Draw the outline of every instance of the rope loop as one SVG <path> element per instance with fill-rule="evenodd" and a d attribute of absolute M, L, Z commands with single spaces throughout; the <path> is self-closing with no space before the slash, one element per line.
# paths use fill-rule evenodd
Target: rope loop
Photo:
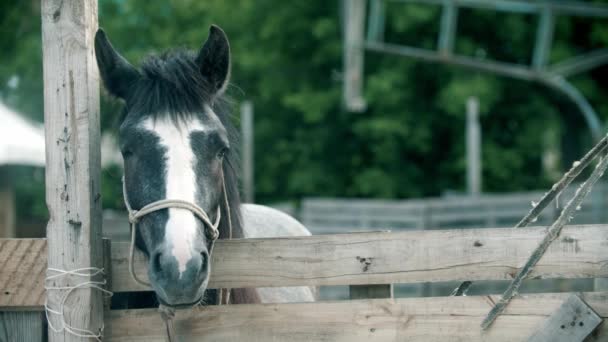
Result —
<path fill-rule="evenodd" d="M 46 291 L 66 291 L 60 298 L 57 309 L 52 309 L 47 296 L 44 304 L 46 316 L 49 328 L 53 331 L 57 333 L 65 331 L 70 334 L 78 337 L 89 338 L 93 338 L 100 342 L 102 342 L 104 326 L 102 325 L 99 332 L 95 333 L 87 329 L 74 327 L 66 322 L 65 315 L 65 308 L 66 302 L 70 295 L 77 289 L 91 288 L 100 291 L 107 296 L 110 297 L 114 294 L 105 288 L 106 284 L 106 280 L 97 281 L 91 280 L 86 280 L 99 275 L 105 276 L 104 268 L 86 267 L 72 270 L 65 270 L 54 268 L 48 268 L 44 286 Z M 48 282 L 61 278 L 71 276 L 86 278 L 82 282 L 69 286 L 52 286 Z M 59 316 L 60 326 L 56 327 L 51 320 L 52 315 Z M 48 275 L 49 272 L 56 274 Z"/>

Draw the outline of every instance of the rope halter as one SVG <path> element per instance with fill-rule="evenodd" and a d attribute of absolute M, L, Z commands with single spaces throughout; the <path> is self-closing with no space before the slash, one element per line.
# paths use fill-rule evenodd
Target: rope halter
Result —
<path fill-rule="evenodd" d="M 129 271 L 134 280 L 140 284 L 151 288 L 151 284 L 138 278 L 134 270 L 134 249 L 137 223 L 139 222 L 140 218 L 153 212 L 164 209 L 175 208 L 189 210 L 202 221 L 209 230 L 210 235 L 211 245 L 219 238 L 219 231 L 218 229 L 221 218 L 221 211 L 219 205 L 217 209 L 215 222 L 212 222 L 206 212 L 196 204 L 182 200 L 170 199 L 164 199 L 150 203 L 138 210 L 134 210 L 130 205 L 126 189 L 126 183 L 123 175 L 122 181 L 123 191 L 123 197 L 126 208 L 128 212 L 128 219 L 130 223 L 131 233 L 129 264 Z"/>
<path fill-rule="evenodd" d="M 221 218 L 221 210 L 219 204 L 216 213 L 216 221 L 212 222 L 206 212 L 196 204 L 182 200 L 170 199 L 164 199 L 150 203 L 138 210 L 132 209 L 127 195 L 125 179 L 123 175 L 122 181 L 123 195 L 125 206 L 128 212 L 128 219 L 130 223 L 131 235 L 129 258 L 129 271 L 133 279 L 138 283 L 144 286 L 152 288 L 151 284 L 138 278 L 134 270 L 134 249 L 137 224 L 141 217 L 162 209 L 175 208 L 189 210 L 204 223 L 205 227 L 208 229 L 210 242 L 209 255 L 211 255 L 214 246 L 214 242 L 219 238 L 219 226 Z M 159 307 L 159 312 L 165 324 L 167 341 L 172 342 L 177 341 L 173 319 L 175 315 L 175 308 L 161 304 Z M 230 215 L 230 210 L 223 173 L 222 174 L 222 186 L 225 209 L 227 213 L 228 235 L 228 239 L 232 239 L 232 221 Z M 218 289 L 218 305 L 227 304 L 230 302 L 230 289 Z"/>

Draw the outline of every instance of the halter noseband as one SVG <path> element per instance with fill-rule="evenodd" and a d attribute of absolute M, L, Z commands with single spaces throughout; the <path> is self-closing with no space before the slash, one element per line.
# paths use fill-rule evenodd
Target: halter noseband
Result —
<path fill-rule="evenodd" d="M 131 208 L 127 193 L 124 175 L 122 179 L 123 197 L 125 206 L 128 212 L 128 219 L 130 223 L 131 233 L 129 264 L 129 271 L 133 279 L 138 283 L 144 286 L 151 287 L 151 284 L 138 278 L 134 270 L 134 266 L 133 262 L 134 256 L 134 249 L 137 224 L 140 218 L 151 213 L 162 209 L 175 208 L 189 210 L 203 222 L 210 232 L 211 247 L 209 253 L 211 255 L 214 243 L 219 237 L 219 226 L 221 218 L 221 212 L 219 204 L 216 213 L 216 221 L 212 222 L 206 212 L 199 206 L 194 203 L 182 200 L 172 199 L 165 199 L 152 202 L 137 210 Z M 229 232 L 229 238 L 232 238 L 232 232 L 231 221 L 227 196 L 223 174 L 222 175 L 222 188 L 228 216 Z"/>

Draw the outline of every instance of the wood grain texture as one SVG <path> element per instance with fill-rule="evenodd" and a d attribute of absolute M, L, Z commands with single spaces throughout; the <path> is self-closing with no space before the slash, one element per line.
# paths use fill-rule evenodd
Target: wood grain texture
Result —
<path fill-rule="evenodd" d="M 94 52 L 94 38 L 97 28 L 97 0 L 68 1 L 58 0 L 41 0 L 42 27 L 45 131 L 46 141 L 46 200 L 50 218 L 47 227 L 48 249 L 48 267 L 64 270 L 73 270 L 92 266 L 102 268 L 100 170 L 99 82 L 99 77 Z M 64 306 L 66 319 L 74 327 L 96 332 L 103 326 L 103 312 L 102 297 L 99 292 L 89 288 L 83 288 L 72 293 Z M 90 279 L 69 276 L 54 279 L 49 286 L 72 286 Z M 75 337 L 66 332 L 54 333 L 49 330 L 49 341 L 80 341 L 85 339 Z M 47 293 L 50 306 L 57 308 L 65 291 L 51 291 Z M 54 321 L 55 326 L 61 326 L 59 321 Z"/>
<path fill-rule="evenodd" d="M 47 331 L 46 320 L 43 312 L 0 312 L 0 342 L 43 342 L 47 340 Z"/>
<path fill-rule="evenodd" d="M 311 285 L 353 285 L 475 280 L 510 280 L 544 235 L 544 228 L 534 227 L 519 229 L 477 229 L 388 233 L 365 233 L 286 238 L 218 241 L 214 252 L 210 287 L 261 287 Z M 608 277 L 608 225 L 566 227 L 532 272 L 531 278 L 581 278 Z M 0 300 L 0 307 L 39 307 L 44 299 L 37 295 L 43 293 L 44 266 L 46 262 L 44 252 L 36 253 L 44 249 L 44 240 L 0 240 Z M 112 243 L 112 290 L 118 292 L 146 290 L 133 281 L 128 272 L 128 243 Z M 136 269 L 142 279 L 146 279 L 146 260 L 139 252 L 136 257 Z M 11 295 L 4 295 L 7 290 Z"/>
<path fill-rule="evenodd" d="M 47 250 L 47 244 L 46 239 L 0 239 L 0 307 L 7 309 L 17 309 L 26 310 L 39 308 L 43 306 L 45 297 L 44 280 L 46 272 Z"/>
<path fill-rule="evenodd" d="M 15 194 L 13 188 L 9 185 L 0 184 L 1 187 L 0 192 L 0 238 L 13 238 L 17 237 L 16 226 L 16 219 Z"/>
<path fill-rule="evenodd" d="M 569 294 L 524 295 L 514 300 L 492 328 L 482 333 L 479 325 L 493 302 L 498 300 L 498 296 L 447 297 L 395 299 L 378 299 L 354 301 L 290 304 L 239 305 L 203 307 L 178 311 L 175 326 L 183 341 L 329 341 L 408 341 L 412 342 L 457 341 L 482 341 L 503 342 L 525 341 L 548 316 L 560 307 Z M 163 341 L 163 326 L 156 310 L 111 311 L 107 320 L 113 324 L 107 335 L 107 341 Z M 581 297 L 605 320 L 608 315 L 608 293 L 586 293 Z M 600 340 L 608 338 L 602 330 L 603 336 L 595 336 Z"/>
<path fill-rule="evenodd" d="M 598 315 L 583 301 L 576 295 L 576 294 L 572 294 L 565 300 L 563 304 L 546 319 L 526 342 L 583 342 L 597 326 L 602 323 L 602 318 Z"/>

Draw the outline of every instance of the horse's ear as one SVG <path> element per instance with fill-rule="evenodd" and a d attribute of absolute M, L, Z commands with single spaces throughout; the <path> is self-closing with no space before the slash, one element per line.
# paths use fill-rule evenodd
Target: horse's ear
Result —
<path fill-rule="evenodd" d="M 207 40 L 204 44 L 199 53 L 196 60 L 202 75 L 209 83 L 214 96 L 220 95 L 224 92 L 230 77 L 230 48 L 228 38 L 222 29 L 215 25 L 211 25 L 209 32 L 209 36 Z"/>
<path fill-rule="evenodd" d="M 130 89 L 132 85 L 139 77 L 139 71 L 134 67 L 114 49 L 103 30 L 99 29 L 96 34 L 95 39 L 95 53 L 100 74 L 107 90 L 113 95 L 123 99 L 127 98 Z"/>

